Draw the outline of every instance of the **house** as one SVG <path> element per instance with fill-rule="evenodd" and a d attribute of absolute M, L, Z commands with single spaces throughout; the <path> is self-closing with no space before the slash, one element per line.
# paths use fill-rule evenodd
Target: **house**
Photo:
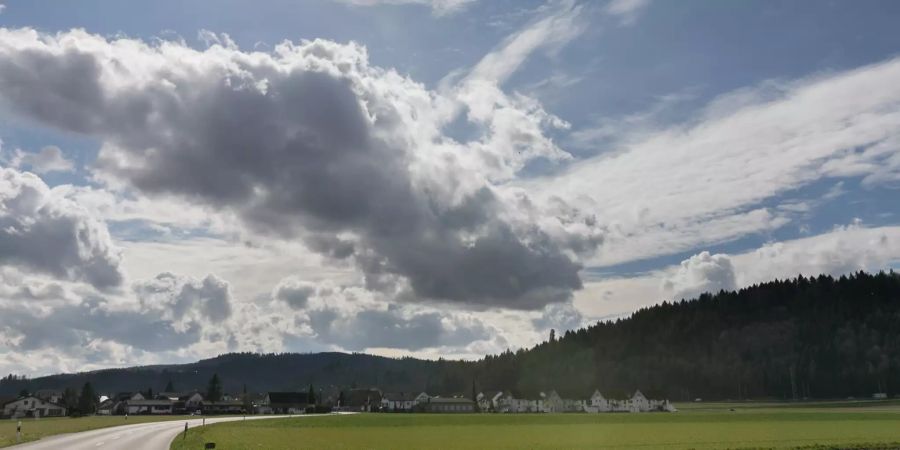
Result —
<path fill-rule="evenodd" d="M 128 415 L 148 415 L 171 414 L 173 413 L 173 402 L 167 399 L 165 400 L 148 400 L 143 399 L 139 400 L 129 400 L 125 402 L 125 409 Z"/>
<path fill-rule="evenodd" d="M 429 401 L 423 404 L 424 410 L 425 412 L 436 413 L 471 413 L 475 412 L 475 402 L 470 399 L 464 398 L 451 398 L 431 397 Z"/>
<path fill-rule="evenodd" d="M 543 400 L 543 406 L 542 411 L 549 413 L 559 413 L 565 411 L 565 405 L 563 400 L 558 394 L 555 390 L 551 390 L 548 394 L 540 393 Z"/>
<path fill-rule="evenodd" d="M 611 407 L 610 402 L 601 394 L 599 390 L 595 390 L 585 406 L 584 411 L 589 412 L 595 413 L 602 412 L 611 412 Z"/>
<path fill-rule="evenodd" d="M 261 414 L 297 414 L 304 413 L 306 409 L 310 404 L 307 392 L 269 392 L 261 402 L 257 410 Z"/>
<path fill-rule="evenodd" d="M 399 393 L 384 393 L 381 400 L 381 409 L 384 411 L 412 411 L 416 405 L 427 402 L 429 395 L 423 392 L 416 395 L 409 393 Z"/>
<path fill-rule="evenodd" d="M 505 394 L 501 391 L 494 391 L 487 393 L 479 393 L 476 397 L 476 401 L 479 411 L 484 412 L 500 412 L 499 401 Z"/>
<path fill-rule="evenodd" d="M 2 416 L 11 418 L 32 417 L 38 418 L 43 417 L 61 417 L 66 415 L 66 408 L 61 405 L 43 400 L 35 396 L 28 396 L 9 401 L 2 405 Z"/>
<path fill-rule="evenodd" d="M 381 404 L 383 393 L 378 389 L 373 389 L 363 388 L 361 389 L 351 389 L 344 392 L 344 404 L 340 405 L 341 409 L 352 411 L 370 412 L 376 410 Z"/>
<path fill-rule="evenodd" d="M 61 404 L 63 403 L 63 394 L 60 390 L 45 389 L 41 389 L 34 392 L 34 396 L 40 399 L 50 403 Z"/>
<path fill-rule="evenodd" d="M 188 391 L 177 395 L 177 400 L 173 402 L 173 411 L 178 414 L 186 414 L 195 413 L 201 410 L 204 398 L 198 391 Z"/>
<path fill-rule="evenodd" d="M 98 407 L 97 411 L 97 415 L 113 415 L 115 410 L 116 403 L 114 399 L 108 398 L 102 401 L 101 401 Z"/>
<path fill-rule="evenodd" d="M 650 410 L 650 405 L 649 401 L 640 390 L 637 390 L 629 400 L 628 403 L 628 408 L 629 412 L 645 412 Z"/>
<path fill-rule="evenodd" d="M 516 398 L 510 392 L 506 392 L 496 399 L 495 411 L 499 412 L 512 413 L 543 412 L 545 407 L 543 398 L 535 400 L 530 399 Z"/>
<path fill-rule="evenodd" d="M 225 400 L 214 402 L 209 401 L 203 402 L 201 407 L 203 415 L 230 414 L 239 414 L 246 413 L 244 406 L 244 402 L 240 400 L 235 400 Z"/>

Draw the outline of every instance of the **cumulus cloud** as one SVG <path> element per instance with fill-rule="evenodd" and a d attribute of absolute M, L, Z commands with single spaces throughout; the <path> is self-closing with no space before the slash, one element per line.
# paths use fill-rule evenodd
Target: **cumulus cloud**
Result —
<path fill-rule="evenodd" d="M 671 294 L 671 298 L 678 299 L 691 299 L 702 293 L 715 293 L 721 290 L 733 290 L 737 288 L 735 270 L 730 257 L 724 254 L 717 254 L 713 255 L 708 252 L 704 251 L 681 262 L 680 267 L 663 281 L 663 291 Z"/>
<path fill-rule="evenodd" d="M 314 283 L 307 282 L 291 277 L 283 280 L 275 287 L 273 294 L 273 298 L 284 302 L 293 309 L 303 309 L 307 304 L 308 300 L 316 291 L 316 287 Z"/>
<path fill-rule="evenodd" d="M 120 252 L 113 243 L 105 224 L 97 220 L 77 204 L 57 195 L 38 177 L 30 173 L 0 167 L 0 264 L 23 266 L 69 280 L 83 281 L 100 288 L 108 288 L 120 285 L 123 281 Z"/>
<path fill-rule="evenodd" d="M 868 271 L 884 270 L 900 263 L 900 227 L 893 226 L 868 228 L 858 221 L 849 225 L 839 226 L 829 232 L 806 238 L 780 242 L 771 242 L 753 251 L 738 255 L 734 259 L 736 265 L 739 269 L 739 283 L 743 286 L 767 281 L 776 278 L 794 277 L 801 274 L 808 276 L 816 276 L 820 274 L 841 275 L 861 270 Z"/>
<path fill-rule="evenodd" d="M 301 237 L 313 249 L 334 258 L 352 260 L 365 273 L 370 288 L 407 283 L 419 298 L 533 309 L 566 298 L 581 285 L 576 257 L 558 236 L 576 229 L 552 217 L 554 235 L 525 218 L 496 183 L 522 167 L 530 158 L 566 156 L 539 131 L 556 122 L 525 96 L 508 96 L 491 86 L 491 120 L 470 99 L 441 95 L 392 71 L 370 66 L 362 46 L 321 41 L 279 44 L 272 53 L 246 52 L 218 42 L 201 52 L 177 42 L 147 43 L 125 38 L 111 40 L 79 31 L 50 35 L 23 29 L 0 31 L 0 97 L 21 114 L 56 127 L 97 136 L 104 142 L 96 163 L 98 178 L 150 195 L 169 195 L 235 214 L 254 233 L 283 238 Z M 457 143 L 440 132 L 452 117 L 453 103 L 470 103 L 471 120 L 483 126 L 484 136 L 470 143 Z M 561 17 L 577 14 L 571 7 Z"/>
<path fill-rule="evenodd" d="M 585 325 L 586 321 L 580 311 L 570 302 L 546 305 L 540 317 L 533 319 L 532 322 L 537 329 L 542 330 L 554 329 L 558 331 L 577 329 Z"/>
<path fill-rule="evenodd" d="M 310 331 L 309 338 L 324 344 L 334 345 L 347 350 L 360 351 L 369 348 L 392 348 L 408 350 L 442 347 L 466 347 L 474 342 L 490 339 L 496 333 L 472 315 L 451 309 L 440 309 L 432 307 L 391 303 L 388 295 L 370 291 L 357 286 L 338 286 L 328 282 L 318 284 L 300 281 L 293 276 L 281 281 L 273 292 L 272 301 L 286 303 L 292 310 L 295 321 Z"/>
<path fill-rule="evenodd" d="M 10 161 L 10 166 L 19 169 L 27 169 L 38 174 L 43 174 L 53 172 L 70 172 L 74 170 L 74 164 L 69 160 L 65 158 L 59 147 L 53 146 L 46 146 L 36 153 L 23 152 L 20 148 L 14 151 Z"/>
<path fill-rule="evenodd" d="M 228 283 L 215 275 L 210 274 L 201 280 L 169 273 L 162 273 L 153 279 L 135 284 L 133 288 L 141 307 L 142 312 L 155 314 L 168 321 L 178 324 L 180 329 L 187 329 L 201 322 L 219 323 L 230 317 L 232 312 L 230 291 Z"/>

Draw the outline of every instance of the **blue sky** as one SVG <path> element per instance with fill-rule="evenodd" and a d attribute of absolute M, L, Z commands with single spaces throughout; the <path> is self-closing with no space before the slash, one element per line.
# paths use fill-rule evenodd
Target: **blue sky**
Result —
<path fill-rule="evenodd" d="M 226 351 L 347 350 L 399 355 L 468 357 L 534 344 L 552 328 L 573 328 L 665 300 L 792 276 L 896 268 L 900 263 L 899 34 L 900 4 L 892 1 L 751 2 L 402 0 L 74 2 L 9 0 L 0 11 L 0 66 L 0 163 L 6 178 L 0 221 L 7 227 L 10 257 L 0 258 L 0 307 L 32 311 L 30 318 L 103 299 L 104 311 L 162 321 L 187 341 L 166 352 L 66 321 L 65 340 L 93 350 L 62 357 L 73 350 L 18 321 L 0 336 L 10 349 L 30 348 L 45 359 L 11 359 L 6 368 L 30 373 L 195 358 Z M 27 204 L 24 191 L 44 200 Z M 341 332 L 349 328 L 370 331 L 369 335 Z"/>

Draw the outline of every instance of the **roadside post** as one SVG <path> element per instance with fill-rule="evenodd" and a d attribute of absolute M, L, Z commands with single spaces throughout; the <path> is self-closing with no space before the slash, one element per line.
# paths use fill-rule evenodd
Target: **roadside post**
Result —
<path fill-rule="evenodd" d="M 22 423 L 20 419 L 17 423 L 16 434 L 16 442 L 19 443 L 21 442 L 21 425 Z"/>
<path fill-rule="evenodd" d="M 184 428 L 183 439 L 184 441 L 186 438 L 186 437 L 188 429 L 188 422 L 185 422 Z"/>
<path fill-rule="evenodd" d="M 202 420 L 202 426 L 205 426 L 205 417 L 203 417 Z"/>

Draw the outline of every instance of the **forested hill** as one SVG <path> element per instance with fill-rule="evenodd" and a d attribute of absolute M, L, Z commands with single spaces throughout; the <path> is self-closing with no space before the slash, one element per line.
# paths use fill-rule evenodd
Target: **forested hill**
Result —
<path fill-rule="evenodd" d="M 770 282 L 737 291 L 702 295 L 696 300 L 667 303 L 640 310 L 627 319 L 600 323 L 526 350 L 492 356 L 473 362 L 392 359 L 360 354 L 327 353 L 311 354 L 230 354 L 190 364 L 130 368 L 36 378 L 32 380 L 8 379 L 0 380 L 0 396 L 14 394 L 23 389 L 78 387 L 90 380 L 101 393 L 152 389 L 158 392 L 171 380 L 178 390 L 202 389 L 214 372 L 223 379 L 226 391 L 238 392 L 246 384 L 251 391 L 303 389 L 310 383 L 328 389 L 376 386 L 386 391 L 426 391 L 432 394 L 471 393 L 473 380 L 478 390 L 511 390 L 526 397 L 554 388 L 564 396 L 585 397 L 598 387 L 606 396 L 621 397 L 637 388 L 652 396 L 678 400 L 691 399 L 832 398 L 870 395 L 875 392 L 900 393 L 900 275 L 892 273 L 860 274 L 836 279 L 826 276 Z"/>
<path fill-rule="evenodd" d="M 613 396 L 641 388 L 646 394 L 674 399 L 829 398 L 868 396 L 875 392 L 900 393 L 900 275 L 892 272 L 873 275 L 862 273 L 836 279 L 826 276 L 770 282 L 736 291 L 701 295 L 697 300 L 668 303 L 640 310 L 627 319 L 603 323 L 570 333 L 555 342 L 546 342 L 527 352 L 488 358 L 478 365 L 485 375 L 504 372 L 517 377 L 517 387 L 528 392 L 543 386 L 554 386 L 573 395 L 597 387 Z M 482 380 L 496 381 L 483 375 Z"/>

